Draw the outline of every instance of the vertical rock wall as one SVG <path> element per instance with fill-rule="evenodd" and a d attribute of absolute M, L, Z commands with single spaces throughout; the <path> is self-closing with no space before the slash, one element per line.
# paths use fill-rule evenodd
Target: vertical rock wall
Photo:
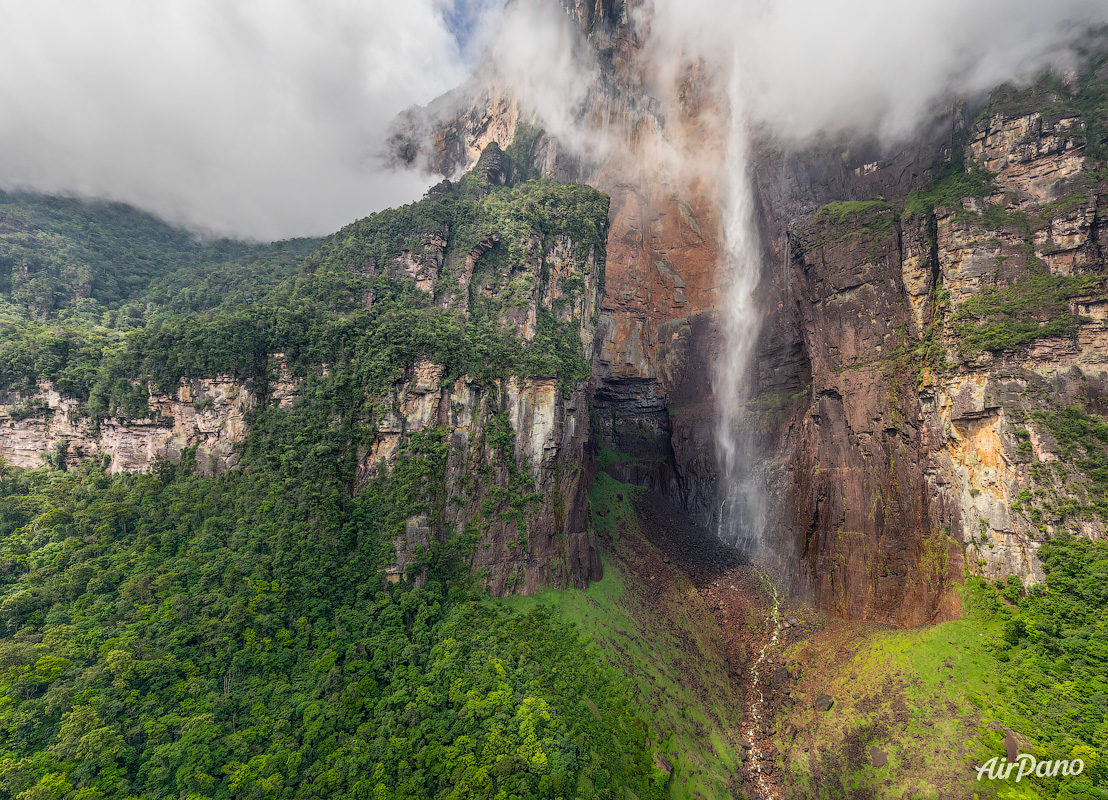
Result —
<path fill-rule="evenodd" d="M 442 365 L 421 361 L 383 398 L 374 443 L 363 456 L 362 480 L 368 480 L 394 459 L 410 433 L 443 430 L 448 448 L 442 503 L 432 522 L 440 539 L 464 536 L 472 548 L 470 566 L 491 594 L 532 593 L 546 587 L 584 586 L 602 576 L 602 566 L 587 519 L 587 490 L 593 479 L 589 408 L 590 382 L 582 379 L 562 386 L 555 377 L 509 377 L 492 385 L 464 375 L 450 380 Z M 494 247 L 480 247 L 468 255 L 460 284 L 443 288 L 443 303 L 467 313 L 471 297 L 512 298 L 499 322 L 524 342 L 534 340 L 539 312 L 550 312 L 557 321 L 575 326 L 586 360 L 592 359 L 605 272 L 603 252 L 585 251 L 565 233 L 545 238 L 536 233 L 515 244 L 498 238 L 494 245 L 519 245 L 522 261 L 499 261 L 496 269 L 486 269 L 482 261 Z M 407 550 L 399 547 L 396 576 L 408 562 Z M 445 263 L 440 257 L 431 262 L 441 271 Z M 437 271 L 426 278 L 434 285 Z"/>
<path fill-rule="evenodd" d="M 61 452 L 64 462 L 97 455 L 107 458 L 110 473 L 148 470 L 157 459 L 177 460 L 185 448 L 196 448 L 196 463 L 202 474 L 218 474 L 235 465 L 238 459 L 232 446 L 246 437 L 248 413 L 259 401 L 254 390 L 227 376 L 208 379 L 182 380 L 174 395 L 150 392 L 148 416 L 138 419 L 106 418 L 94 424 L 81 402 L 58 393 L 49 382 L 41 382 L 38 391 L 27 397 L 11 395 L 0 406 L 0 457 L 16 466 L 26 468 L 43 467 L 49 454 Z M 283 372 L 269 388 L 270 400 L 284 406 L 291 403 L 295 390 L 294 382 Z"/>
<path fill-rule="evenodd" d="M 1051 433 L 1051 422 L 1075 402 L 1096 411 L 1105 380 L 1104 259 L 1100 245 L 1107 203 L 1102 185 L 1085 159 L 1084 124 L 1075 115 L 988 114 L 968 130 L 968 165 L 995 172 L 994 190 L 912 217 L 880 202 L 832 205 L 821 213 L 800 215 L 776 242 L 789 269 L 773 279 L 770 297 L 777 296 L 777 314 L 765 331 L 759 372 L 763 395 L 777 391 L 780 412 L 771 442 L 777 453 L 789 455 L 770 475 L 785 489 L 778 502 L 786 521 L 776 533 L 795 565 L 797 586 L 837 613 L 905 624 L 930 621 L 957 612 L 950 590 L 966 570 L 996 579 L 1013 573 L 1029 583 L 1044 578 L 1035 551 L 1041 542 L 1064 531 L 1103 537 L 1104 521 L 1092 507 L 1091 479 L 1083 470 L 1086 449 L 1061 446 Z M 781 392 L 781 368 L 794 385 L 809 381 L 809 389 L 793 400 Z M 900 167 L 894 160 L 879 164 L 875 175 Z"/>

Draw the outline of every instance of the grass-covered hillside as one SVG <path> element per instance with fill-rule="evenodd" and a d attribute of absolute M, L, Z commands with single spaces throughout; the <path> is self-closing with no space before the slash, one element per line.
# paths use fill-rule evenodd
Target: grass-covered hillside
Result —
<path fill-rule="evenodd" d="M 976 577 L 966 581 L 963 619 L 911 630 L 896 630 L 858 623 L 838 623 L 783 646 L 780 658 L 804 674 L 793 695 L 799 702 L 780 707 L 776 726 L 787 734 L 781 738 L 780 766 L 795 797 L 827 799 L 875 797 L 1000 798 L 1007 800 L 1102 800 L 1108 797 L 1108 633 L 1104 621 L 1108 606 L 1108 542 L 1063 537 L 1040 548 L 1048 583 L 1026 591 L 1015 577 L 992 585 Z M 978 778 L 977 767 L 1007 758 L 1003 740 L 1009 731 L 1015 735 L 1019 750 L 1041 761 L 1083 761 L 1081 773 L 1075 776 L 1009 775 L 1007 779 Z M 824 693 L 835 700 L 829 712 L 814 708 L 813 699 Z M 872 747 L 884 753 L 889 762 L 875 765 Z"/>

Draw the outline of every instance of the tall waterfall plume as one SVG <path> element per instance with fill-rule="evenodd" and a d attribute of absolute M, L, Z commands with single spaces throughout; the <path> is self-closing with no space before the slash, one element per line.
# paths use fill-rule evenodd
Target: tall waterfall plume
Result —
<path fill-rule="evenodd" d="M 756 433 L 746 408 L 751 396 L 750 374 L 759 328 L 759 312 L 755 297 L 761 265 L 758 231 L 755 223 L 753 189 L 750 172 L 750 142 L 740 65 L 737 57 L 732 64 L 728 85 L 730 116 L 725 155 L 726 172 L 722 189 L 721 218 L 724 249 L 724 296 L 720 312 L 721 348 L 714 366 L 713 383 L 717 417 L 717 452 L 720 468 L 720 485 L 715 524 L 719 538 L 752 556 L 763 552 L 767 502 L 757 465 Z"/>

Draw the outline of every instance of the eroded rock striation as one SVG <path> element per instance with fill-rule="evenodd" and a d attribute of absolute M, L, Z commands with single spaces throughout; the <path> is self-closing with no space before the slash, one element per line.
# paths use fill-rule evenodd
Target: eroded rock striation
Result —
<path fill-rule="evenodd" d="M 0 458 L 20 468 L 42 467 L 51 458 L 61 466 L 86 457 L 106 457 L 108 471 L 115 473 L 146 470 L 159 460 L 177 461 L 185 449 L 194 448 L 197 467 L 201 474 L 221 474 L 239 461 L 233 446 L 244 439 L 248 430 L 247 417 L 260 401 L 256 392 L 242 381 L 226 376 L 181 381 L 174 395 L 151 391 L 146 416 L 138 418 L 108 417 L 94 421 L 84 403 L 60 393 L 49 381 L 40 381 L 37 392 L 26 396 L 15 393 L 0 405 Z M 284 370 L 269 388 L 269 401 L 285 408 L 292 402 L 296 386 Z"/>
<path fill-rule="evenodd" d="M 761 476 L 772 507 L 769 534 L 793 589 L 840 615 L 916 625 L 958 613 L 953 588 L 967 569 L 994 578 L 1013 574 L 1028 582 L 1043 577 L 1034 553 L 1039 542 L 1064 530 L 1100 537 L 1095 433 L 1104 375 L 1103 204 L 1099 164 L 1088 157 L 1089 128 L 1104 123 L 1084 116 L 1073 101 L 1081 86 L 1075 81 L 1020 95 L 1005 89 L 982 114 L 958 100 L 937 111 L 915 140 L 893 149 L 865 137 L 808 148 L 758 141 L 753 168 L 764 264 L 759 297 L 764 313 L 748 416 L 762 438 Z M 691 64 L 672 91 L 644 81 L 650 59 L 623 3 L 566 5 L 599 65 L 579 112 L 580 128 L 619 141 L 600 158 L 589 148 L 573 153 L 547 133 L 529 140 L 526 157 L 544 175 L 585 181 L 612 194 L 605 288 L 600 303 L 591 399 L 597 446 L 622 452 L 605 467 L 615 475 L 665 494 L 703 523 L 710 519 L 718 491 L 711 366 L 723 345 L 718 316 L 726 278 L 719 218 L 720 188 L 711 176 L 723 168 L 720 112 L 710 71 Z M 420 119 L 430 135 L 402 137 L 408 154 L 444 174 L 474 160 L 483 136 L 537 120 L 492 74 Z M 697 168 L 682 173 L 657 145 L 660 136 L 677 151 L 696 152 Z"/>

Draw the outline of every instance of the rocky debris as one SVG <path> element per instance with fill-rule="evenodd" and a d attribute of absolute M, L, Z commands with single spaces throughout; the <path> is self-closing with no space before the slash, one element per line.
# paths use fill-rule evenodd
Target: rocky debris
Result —
<path fill-rule="evenodd" d="M 672 774 L 673 768 L 672 764 L 665 756 L 655 751 L 653 755 L 654 762 L 657 768 L 668 776 Z"/>
<path fill-rule="evenodd" d="M 888 761 L 888 755 L 877 747 L 871 747 L 869 751 L 872 765 L 876 768 L 878 768 L 886 765 Z"/>
<path fill-rule="evenodd" d="M 751 680 L 750 663 L 772 632 L 771 625 L 749 625 L 749 619 L 771 619 L 772 600 L 761 579 L 736 551 L 721 544 L 711 532 L 692 524 L 687 513 L 658 496 L 648 494 L 635 499 L 635 506 L 647 537 L 673 565 L 671 574 L 684 574 L 692 581 L 700 602 L 713 613 L 724 637 L 720 655 L 734 686 L 734 695 L 741 699 L 736 703 L 745 713 L 734 718 L 736 759 L 746 765 L 736 783 L 749 782 L 755 774 L 775 788 L 784 780 L 780 773 L 756 772 L 749 766 L 769 763 L 777 757 L 779 737 L 770 719 L 784 706 L 784 692 L 773 688 L 772 679 L 778 668 L 772 661 L 763 662 L 761 670 L 762 679 L 756 687 Z M 751 729 L 752 720 L 749 713 L 757 689 L 765 696 L 759 713 L 763 720 Z M 795 666 L 785 665 L 786 681 L 800 672 Z"/>
<path fill-rule="evenodd" d="M 834 698 L 825 694 L 821 694 L 816 699 L 813 706 L 817 711 L 824 712 L 830 711 L 835 702 Z"/>

